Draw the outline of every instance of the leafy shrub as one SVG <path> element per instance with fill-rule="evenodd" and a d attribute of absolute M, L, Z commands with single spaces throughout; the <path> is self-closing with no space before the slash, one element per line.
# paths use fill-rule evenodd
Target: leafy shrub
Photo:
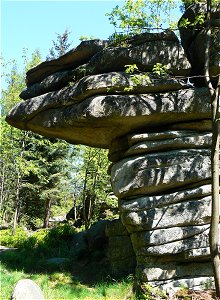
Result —
<path fill-rule="evenodd" d="M 27 233 L 22 227 L 18 227 L 14 235 L 12 235 L 12 231 L 9 229 L 1 231 L 0 240 L 1 245 L 10 247 L 23 248 L 27 250 L 31 250 L 33 254 L 36 250 L 38 254 L 47 255 L 52 255 L 57 254 L 61 255 L 62 252 L 67 252 L 69 247 L 68 248 L 68 244 L 72 239 L 72 237 L 75 232 L 74 228 L 68 224 L 64 224 L 58 226 L 51 229 L 41 229 L 35 232 L 29 237 Z"/>
<path fill-rule="evenodd" d="M 33 249 L 38 247 L 44 244 L 44 241 L 47 235 L 47 229 L 40 229 L 35 232 L 26 240 L 22 246 L 27 249 Z"/>
<path fill-rule="evenodd" d="M 75 231 L 71 225 L 67 224 L 63 224 L 58 226 L 51 229 L 41 229 L 33 233 L 31 237 L 30 237 L 24 242 L 23 247 L 23 248 L 28 249 L 26 250 L 31 249 L 36 252 L 41 256 L 65 255 L 69 253 L 69 243 L 72 239 L 72 237 L 75 232 Z"/>
<path fill-rule="evenodd" d="M 0 239 L 0 244 L 4 246 L 13 247 L 22 247 L 23 244 L 27 241 L 28 237 L 27 231 L 22 227 L 18 227 L 16 230 L 14 236 L 11 229 L 1 230 Z"/>

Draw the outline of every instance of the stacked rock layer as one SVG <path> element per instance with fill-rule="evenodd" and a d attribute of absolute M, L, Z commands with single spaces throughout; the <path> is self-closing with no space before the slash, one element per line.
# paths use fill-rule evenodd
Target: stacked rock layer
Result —
<path fill-rule="evenodd" d="M 211 133 L 207 131 L 185 130 L 165 130 L 147 133 L 133 133 L 123 138 L 123 143 L 127 142 L 127 148 L 120 152 L 120 155 L 111 167 L 111 173 L 114 193 L 118 196 L 121 218 L 131 236 L 132 243 L 137 259 L 137 266 L 136 271 L 138 278 L 158 286 L 170 286 L 175 287 L 182 286 L 193 287 L 208 284 L 212 279 L 212 270 L 210 261 L 209 240 L 209 226 L 211 213 L 210 156 Z M 117 150 L 114 146 L 121 144 L 120 139 L 112 143 L 114 149 L 110 149 L 110 159 Z"/>
<path fill-rule="evenodd" d="M 24 130 L 29 130 L 46 136 L 64 139 L 74 144 L 81 144 L 109 149 L 109 159 L 112 163 L 110 170 L 113 190 L 119 201 L 120 217 L 129 234 L 123 234 L 123 239 L 128 241 L 129 255 L 122 251 L 123 257 L 113 248 L 109 256 L 130 266 L 134 266 L 131 243 L 136 257 L 136 274 L 138 279 L 160 286 L 179 286 L 184 284 L 189 287 L 201 286 L 213 280 L 210 259 L 208 235 L 211 213 L 211 173 L 210 166 L 211 132 L 211 112 L 209 90 L 205 87 L 194 87 L 187 79 L 191 67 L 175 34 L 169 31 L 155 34 L 146 33 L 127 40 L 127 47 L 112 47 L 105 41 L 96 40 L 83 42 L 77 47 L 58 59 L 45 62 L 27 72 L 27 87 L 20 95 L 25 100 L 12 109 L 7 118 L 7 123 Z M 124 73 L 124 65 L 137 64 L 140 71 L 149 73 L 138 86 L 134 83 L 133 74 Z M 158 62 L 166 66 L 173 76 L 164 77 L 156 76 L 152 71 L 153 65 Z M 128 264 L 129 257 L 132 257 L 132 262 Z M 183 76 L 185 80 L 180 80 L 179 76 Z"/>

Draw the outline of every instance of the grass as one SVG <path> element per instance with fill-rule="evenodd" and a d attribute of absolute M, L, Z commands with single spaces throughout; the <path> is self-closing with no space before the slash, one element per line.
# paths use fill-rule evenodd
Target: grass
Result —
<path fill-rule="evenodd" d="M 74 250 L 70 246 L 70 237 L 73 232 L 66 226 L 47 231 L 43 230 L 36 233 L 30 237 L 22 233 L 22 230 L 18 230 L 18 235 L 13 237 L 6 231 L 1 234 L 0 240 L 2 245 L 13 247 L 17 246 L 19 249 L 5 251 L 1 253 L 0 258 L 1 262 L 0 271 L 0 300 L 9 300 L 14 286 L 19 279 L 31 279 L 37 283 L 42 289 L 45 299 L 52 300 L 97 300 L 101 299 L 110 300 L 120 300 L 125 299 L 132 287 L 132 279 L 127 278 L 120 280 L 115 280 L 108 275 L 105 262 L 99 260 L 91 262 L 87 259 L 80 261 L 74 260 Z M 47 259 L 54 257 L 64 257 L 69 259 L 68 263 L 60 264 L 47 264 Z"/>
<path fill-rule="evenodd" d="M 55 272 L 48 274 L 43 274 L 39 273 L 35 274 L 25 273 L 24 271 L 12 270 L 8 270 L 4 264 L 1 264 L 0 270 L 1 274 L 1 278 L 0 297 L 1 300 L 9 300 L 14 286 L 17 281 L 21 279 L 31 279 L 37 283 L 41 288 L 43 292 L 45 299 L 56 300 L 78 300 L 82 299 L 89 300 L 97 300 L 101 299 L 112 300 L 117 300 L 124 299 L 129 291 L 132 285 L 130 281 L 126 280 L 119 282 L 120 281 L 112 282 L 103 282 L 97 283 L 92 286 L 80 283 L 79 281 L 75 280 L 71 273 L 67 272 Z"/>

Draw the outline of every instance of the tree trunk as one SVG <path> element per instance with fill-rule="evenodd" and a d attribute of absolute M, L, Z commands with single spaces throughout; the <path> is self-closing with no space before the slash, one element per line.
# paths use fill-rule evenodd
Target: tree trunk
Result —
<path fill-rule="evenodd" d="M 72 194 L 73 200 L 73 218 L 75 222 L 77 218 L 77 206 L 76 197 L 75 193 Z"/>
<path fill-rule="evenodd" d="M 51 198 L 49 196 L 48 199 L 46 201 L 45 208 L 45 212 L 44 219 L 43 228 L 48 228 L 49 226 L 49 221 L 50 213 L 52 202 Z"/>
<path fill-rule="evenodd" d="M 15 208 L 14 217 L 13 221 L 13 225 L 12 234 L 14 235 L 16 230 L 18 218 L 20 202 L 20 185 L 21 181 L 20 176 L 20 172 L 18 171 L 17 183 L 16 187 L 16 191 Z"/>
<path fill-rule="evenodd" d="M 22 180 L 22 176 L 21 174 L 22 170 L 19 165 L 18 167 L 17 176 L 16 192 L 15 207 L 15 211 L 14 215 L 13 224 L 12 234 L 14 235 L 16 230 L 18 219 L 19 212 L 20 206 L 20 191 Z M 20 159 L 22 159 L 24 154 L 25 144 L 25 134 L 24 134 L 21 145 L 21 148 Z"/>
<path fill-rule="evenodd" d="M 219 91 L 215 91 L 217 92 L 213 95 L 212 108 L 213 115 L 212 116 L 212 157 L 211 161 L 212 173 L 212 215 L 210 227 L 210 233 L 209 237 L 210 243 L 210 251 L 212 259 L 213 268 L 215 281 L 216 293 L 219 298 L 220 296 L 220 271 L 219 246 L 219 228 L 218 230 L 219 222 L 219 142 L 220 138 L 219 133 L 219 124 L 217 114 L 218 116 L 219 98 Z"/>
<path fill-rule="evenodd" d="M 3 201 L 4 197 L 4 193 L 5 179 L 5 167 L 4 162 L 2 168 L 1 182 L 0 197 L 0 212 L 2 209 Z"/>
<path fill-rule="evenodd" d="M 220 297 L 220 271 L 219 269 L 220 265 L 218 245 L 219 245 L 219 232 L 218 228 L 219 224 L 219 122 L 218 118 L 219 102 L 219 91 L 220 77 L 219 75 L 217 87 L 215 90 L 211 81 L 209 71 L 210 50 L 211 34 L 211 29 L 210 22 L 212 7 L 212 0 L 207 0 L 207 24 L 206 28 L 207 38 L 206 42 L 205 63 L 205 69 L 204 67 L 206 84 L 209 90 L 211 97 L 212 121 L 212 151 L 211 158 L 212 180 L 212 209 L 210 229 L 209 238 L 210 246 L 210 250 L 213 268 L 215 282 L 216 292 L 217 297 Z"/>

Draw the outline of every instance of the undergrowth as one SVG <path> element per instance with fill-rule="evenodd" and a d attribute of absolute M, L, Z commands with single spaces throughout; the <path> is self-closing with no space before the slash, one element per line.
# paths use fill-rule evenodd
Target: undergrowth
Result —
<path fill-rule="evenodd" d="M 113 279 L 107 275 L 105 265 L 99 264 L 98 267 L 87 265 L 89 263 L 84 261 L 85 267 L 74 260 L 74 250 L 71 246 L 72 235 L 76 232 L 74 228 L 66 224 L 50 229 L 43 229 L 30 233 L 21 228 L 17 228 L 15 236 L 11 235 L 11 230 L 2 230 L 0 237 L 0 245 L 17 248 L 0 252 L 1 265 L 0 292 L 0 300 L 9 300 L 11 296 L 12 290 L 17 281 L 21 279 L 31 279 L 37 283 L 41 288 L 44 294 L 45 299 L 52 300 L 78 300 L 82 299 L 89 300 L 96 300 L 103 299 L 116 300 L 124 299 L 132 286 L 132 280 L 129 278 L 118 280 Z M 57 257 L 66 259 L 66 262 L 61 264 L 49 264 L 48 259 Z M 84 283 L 80 278 L 82 272 L 86 272 L 85 276 L 90 278 L 91 282 Z M 93 273 L 101 274 L 94 283 Z M 73 271 L 78 263 L 78 270 Z"/>

